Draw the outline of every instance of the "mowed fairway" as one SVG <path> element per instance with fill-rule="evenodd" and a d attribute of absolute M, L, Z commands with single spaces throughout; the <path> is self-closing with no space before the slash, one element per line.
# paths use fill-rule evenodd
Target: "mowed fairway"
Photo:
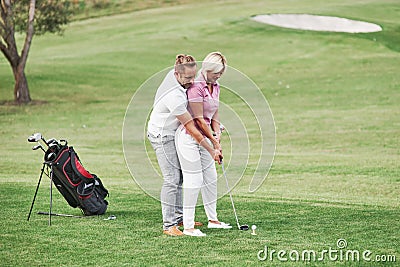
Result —
<path fill-rule="evenodd" d="M 34 38 L 26 72 L 34 104 L 16 107 L 5 102 L 12 99 L 13 77 L 7 61 L 0 55 L 0 134 L 2 141 L 0 152 L 0 261 L 2 266 L 289 266 L 297 265 L 354 266 L 398 265 L 400 259 L 400 201 L 400 22 L 399 18 L 400 6 L 397 0 L 309 1 L 223 1 L 200 3 L 189 1 L 184 5 L 152 9 L 70 23 L 63 36 L 44 35 Z M 262 186 L 254 193 L 248 192 L 249 180 L 248 169 L 233 191 L 236 206 L 241 224 L 257 225 L 257 236 L 236 230 L 225 231 L 202 229 L 208 236 L 204 238 L 170 238 L 162 235 L 160 203 L 139 189 L 127 168 L 123 152 L 122 133 L 125 111 L 134 93 L 149 77 L 172 65 L 176 54 L 189 53 L 201 61 L 208 52 L 219 50 L 227 57 L 229 65 L 247 75 L 261 90 L 271 107 L 276 127 L 276 151 L 272 168 Z M 47 138 L 67 139 L 76 150 L 86 168 L 100 177 L 110 192 L 108 212 L 104 216 L 82 219 L 53 217 L 53 226 L 47 226 L 47 217 L 36 215 L 37 211 L 48 211 L 49 199 L 48 178 L 42 181 L 31 222 L 25 221 L 38 180 L 43 157 L 41 151 L 33 151 L 26 138 L 34 132 L 40 132 Z M 377 23 L 383 27 L 383 32 L 363 34 L 316 32 L 285 29 L 256 23 L 249 19 L 252 15 L 268 13 L 305 13 L 337 16 Z M 218 200 L 219 219 L 235 224 L 229 196 Z M 79 211 L 68 206 L 65 200 L 55 190 L 53 208 L 54 212 L 80 215 Z M 196 219 L 206 223 L 203 207 L 196 209 Z M 347 250 L 359 251 L 359 259 L 346 259 Z M 303 250 L 315 251 L 317 255 L 304 260 L 301 256 Z M 243 113 L 243 119 L 253 119 L 238 106 L 237 113 Z M 343 238 L 348 246 L 338 248 L 337 242 Z M 264 259 L 266 247 L 276 252 Z M 320 253 L 330 249 L 338 251 L 332 255 Z M 221 95 L 221 101 L 230 102 L 229 95 Z M 104 221 L 110 215 L 115 215 L 118 219 Z M 280 249 L 287 253 L 278 258 Z M 138 156 L 136 161 L 148 160 Z M 144 131 L 144 125 L 136 125 Z"/>

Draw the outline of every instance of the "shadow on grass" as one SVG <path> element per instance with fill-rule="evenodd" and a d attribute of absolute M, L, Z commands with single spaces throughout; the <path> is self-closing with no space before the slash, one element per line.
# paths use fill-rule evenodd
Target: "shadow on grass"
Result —
<path fill-rule="evenodd" d="M 4 101 L 0 101 L 0 106 L 39 106 L 48 104 L 49 102 L 45 100 L 32 100 L 31 102 L 24 104 L 25 103 L 20 103 L 16 101 L 12 100 L 2 100 Z"/>

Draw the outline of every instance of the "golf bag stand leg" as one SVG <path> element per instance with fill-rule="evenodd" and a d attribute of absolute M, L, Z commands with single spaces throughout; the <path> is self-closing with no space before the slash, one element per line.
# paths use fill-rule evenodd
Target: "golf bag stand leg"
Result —
<path fill-rule="evenodd" d="M 27 220 L 28 222 L 30 219 L 31 213 L 35 202 L 38 191 L 41 181 L 46 165 L 46 163 L 44 162 L 42 167 L 40 175 L 36 189 L 32 203 L 30 209 Z"/>
<path fill-rule="evenodd" d="M 53 165 L 54 164 L 50 163 L 51 164 L 50 177 L 50 195 L 49 216 L 49 226 L 51 226 L 52 207 L 52 195 L 53 179 Z"/>

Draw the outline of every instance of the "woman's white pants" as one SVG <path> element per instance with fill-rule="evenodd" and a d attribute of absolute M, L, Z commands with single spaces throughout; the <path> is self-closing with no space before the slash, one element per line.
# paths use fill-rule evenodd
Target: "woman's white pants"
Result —
<path fill-rule="evenodd" d="M 217 201 L 217 174 L 214 160 L 206 149 L 194 140 L 191 135 L 187 134 L 185 129 L 179 128 L 176 132 L 175 141 L 179 159 L 183 175 L 183 223 L 185 229 L 189 229 L 194 228 L 195 209 L 197 202 L 199 192 L 201 189 L 203 203 L 208 220 L 213 220 L 217 221 L 216 203 Z M 207 138 L 207 142 L 211 143 Z"/>

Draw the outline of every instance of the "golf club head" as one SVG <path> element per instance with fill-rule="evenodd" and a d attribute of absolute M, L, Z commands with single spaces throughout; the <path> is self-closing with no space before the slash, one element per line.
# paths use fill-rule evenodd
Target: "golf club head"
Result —
<path fill-rule="evenodd" d="M 64 143 L 64 146 L 67 146 L 68 144 L 67 140 L 62 139 L 58 141 L 61 143 Z"/>
<path fill-rule="evenodd" d="M 56 154 L 53 152 L 47 153 L 46 151 L 45 157 L 45 161 L 52 161 L 56 159 Z"/>
<path fill-rule="evenodd" d="M 35 146 L 34 147 L 33 145 L 32 150 L 36 150 L 42 147 L 41 146 L 40 144 Z"/>
<path fill-rule="evenodd" d="M 42 139 L 42 137 L 41 133 L 36 133 L 28 137 L 28 142 L 37 142 Z"/>
<path fill-rule="evenodd" d="M 249 230 L 249 227 L 246 223 L 245 225 L 241 225 L 240 228 L 240 230 L 246 231 Z"/>
<path fill-rule="evenodd" d="M 58 144 L 58 141 L 54 138 L 50 138 L 52 139 L 48 139 L 46 142 L 48 145 L 53 144 Z"/>
<path fill-rule="evenodd" d="M 40 148 L 42 146 L 39 145 L 35 145 L 37 146 L 33 146 L 32 149 L 32 150 L 36 150 Z"/>
<path fill-rule="evenodd" d="M 58 152 L 60 149 L 60 147 L 58 143 L 51 143 L 50 145 L 49 143 L 48 149 L 53 152 L 55 153 L 59 153 Z"/>

